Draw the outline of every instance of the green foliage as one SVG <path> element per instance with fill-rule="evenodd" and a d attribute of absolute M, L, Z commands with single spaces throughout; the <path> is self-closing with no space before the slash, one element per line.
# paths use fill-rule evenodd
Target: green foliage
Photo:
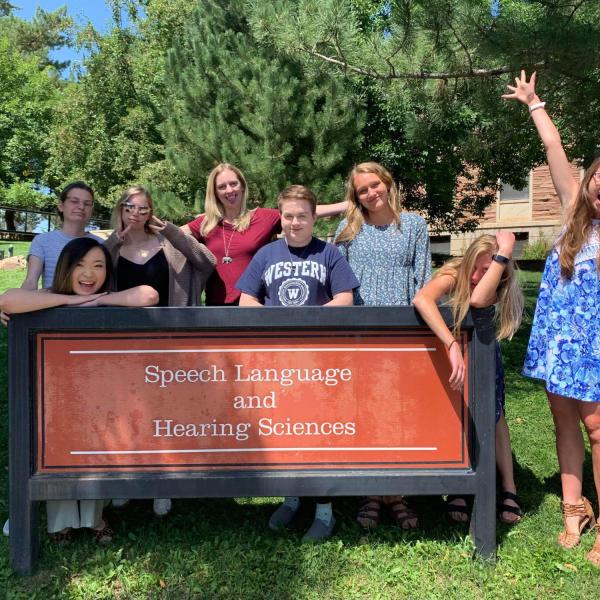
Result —
<path fill-rule="evenodd" d="M 16 196 L 20 193 L 24 193 L 28 201 L 37 198 L 34 204 L 39 206 L 39 199 L 30 186 L 34 183 L 39 184 L 42 180 L 43 170 L 47 155 L 46 139 L 53 116 L 53 112 L 58 93 L 50 68 L 39 70 L 37 56 L 24 56 L 13 47 L 10 38 L 0 31 L 0 124 L 0 196 L 11 204 L 23 205 Z"/>
<path fill-rule="evenodd" d="M 551 242 L 541 235 L 538 239 L 533 242 L 528 244 L 523 248 L 521 256 L 522 259 L 537 260 L 542 260 L 546 258 L 552 249 L 553 246 Z"/>
<path fill-rule="evenodd" d="M 73 41 L 73 33 L 74 25 L 73 20 L 67 13 L 67 7 L 63 6 L 52 12 L 44 10 L 38 7 L 33 18 L 29 21 L 13 16 L 5 7 L 10 5 L 5 2 L 0 4 L 0 15 L 8 15 L 0 19 L 0 35 L 7 35 L 16 49 L 24 55 L 37 57 L 39 67 L 44 68 L 50 66 L 59 71 L 67 67 L 69 62 L 62 62 L 51 60 L 49 56 L 49 51 L 71 45 Z"/>
<path fill-rule="evenodd" d="M 260 44 L 251 34 L 246 17 L 246 4 L 241 0 L 222 2 L 210 0 L 200 4 L 184 33 L 169 54 L 168 88 L 171 99 L 164 128 L 167 145 L 167 156 L 181 175 L 191 181 L 194 189 L 203 188 L 208 172 L 219 162 L 230 162 L 241 168 L 248 178 L 252 200 L 258 203 L 273 206 L 278 192 L 289 183 L 301 182 L 312 187 L 322 201 L 337 199 L 342 194 L 341 175 L 346 172 L 360 144 L 363 114 L 358 100 L 339 79 L 328 77 L 317 70 L 305 70 L 296 59 L 281 56 L 267 44 Z"/>
<path fill-rule="evenodd" d="M 376 0 L 250 0 L 249 18 L 255 35 L 313 69 L 328 69 L 332 79 L 342 76 L 350 79 L 367 100 L 368 117 L 361 157 L 371 157 L 386 164 L 405 187 L 408 207 L 425 209 L 434 228 L 454 230 L 471 228 L 476 224 L 466 214 L 481 215 L 483 208 L 493 200 L 498 180 L 521 185 L 528 170 L 544 160 L 543 150 L 523 108 L 500 100 L 506 84 L 522 68 L 539 71 L 539 88 L 568 144 L 570 157 L 589 162 L 598 149 L 597 135 L 589 123 L 600 119 L 600 45 L 600 3 L 590 0 L 580 2 L 503 0 L 498 15 L 492 15 L 490 0 L 427 0 L 380 2 Z M 457 189 L 458 178 L 467 178 L 461 189 Z"/>
<path fill-rule="evenodd" d="M 22 208 L 43 208 L 55 202 L 54 197 L 48 195 L 36 189 L 34 181 L 19 181 L 11 184 L 8 187 L 0 188 L 0 205 L 17 207 Z"/>
<path fill-rule="evenodd" d="M 134 184 L 146 184 L 161 191 L 184 198 L 189 197 L 189 185 L 165 163 L 163 139 L 158 127 L 162 120 L 163 102 L 167 92 L 164 87 L 164 55 L 178 29 L 182 27 L 192 7 L 187 0 L 152 0 L 141 2 L 116 0 L 111 3 L 113 10 L 113 28 L 103 36 L 90 25 L 79 34 L 79 41 L 91 54 L 84 62 L 86 70 L 70 83 L 63 96 L 55 126 L 50 137 L 50 158 L 47 164 L 46 177 L 54 188 L 72 179 L 84 179 L 95 189 L 100 205 L 111 208 L 124 188 Z M 129 25 L 124 27 L 120 16 L 122 10 L 127 10 L 130 18 Z M 183 214 L 180 201 L 178 213 L 170 218 Z"/>

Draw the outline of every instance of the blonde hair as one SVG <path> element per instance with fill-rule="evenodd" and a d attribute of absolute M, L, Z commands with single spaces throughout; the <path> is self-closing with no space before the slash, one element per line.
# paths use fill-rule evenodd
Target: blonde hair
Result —
<path fill-rule="evenodd" d="M 200 228 L 200 235 L 205 238 L 218 224 L 225 216 L 224 206 L 218 198 L 216 191 L 216 180 L 218 176 L 226 170 L 230 170 L 235 173 L 243 189 L 243 194 L 241 204 L 241 211 L 239 216 L 234 223 L 234 229 L 237 231 L 245 231 L 249 226 L 252 215 L 252 211 L 247 211 L 247 202 L 248 188 L 246 180 L 242 172 L 236 167 L 228 163 L 219 163 L 210 173 L 207 180 L 204 211 L 205 209 L 205 217 Z"/>
<path fill-rule="evenodd" d="M 448 304 L 451 306 L 454 320 L 453 335 L 457 337 L 463 322 L 470 308 L 471 288 L 471 279 L 477 259 L 483 254 L 494 255 L 499 250 L 495 236 L 485 234 L 478 237 L 470 244 L 463 257 L 454 258 L 447 262 L 434 274 L 433 278 L 447 275 L 451 276 L 455 283 L 449 294 Z M 506 264 L 496 291 L 497 295 L 497 309 L 495 317 L 497 326 L 496 339 L 511 339 L 520 326 L 523 312 L 524 301 L 513 259 Z"/>
<path fill-rule="evenodd" d="M 113 229 L 117 230 L 121 228 L 123 224 L 122 217 L 122 206 L 126 203 L 135 195 L 142 195 L 146 200 L 150 209 L 148 215 L 148 219 L 144 225 L 144 231 L 148 234 L 154 234 L 153 230 L 148 226 L 152 221 L 152 217 L 154 213 L 153 201 L 150 192 L 142 186 L 132 186 L 124 191 L 119 198 L 118 202 L 113 209 L 111 219 L 111 224 Z"/>
<path fill-rule="evenodd" d="M 587 170 L 581 183 L 575 199 L 565 216 L 566 226 L 558 241 L 560 249 L 559 260 L 562 276 L 569 279 L 573 276 L 575 257 L 590 236 L 594 214 L 591 203 L 588 188 L 591 179 L 596 171 L 600 170 L 600 158 L 597 158 Z M 600 250 L 596 260 L 599 273 L 600 271 Z"/>
<path fill-rule="evenodd" d="M 394 220 L 398 229 L 400 228 L 401 200 L 401 194 L 388 170 L 380 164 L 373 162 L 365 162 L 354 166 L 349 175 L 346 184 L 346 190 L 345 199 L 348 204 L 347 206 L 346 217 L 347 222 L 345 227 L 336 238 L 335 243 L 351 241 L 356 237 L 365 221 L 365 216 L 368 212 L 366 208 L 360 203 L 354 183 L 354 177 L 360 173 L 371 173 L 376 175 L 383 182 L 387 189 L 388 193 L 388 204 L 394 215 Z"/>

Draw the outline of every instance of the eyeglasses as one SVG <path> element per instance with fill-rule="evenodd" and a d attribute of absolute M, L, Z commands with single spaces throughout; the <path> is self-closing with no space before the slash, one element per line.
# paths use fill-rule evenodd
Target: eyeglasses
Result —
<path fill-rule="evenodd" d="M 93 206 L 93 201 L 85 199 L 82 199 L 74 197 L 69 196 L 63 201 L 78 206 L 83 206 L 87 208 Z"/>
<path fill-rule="evenodd" d="M 593 173 L 592 178 L 598 183 L 600 183 L 600 171 L 595 171 L 597 172 Z"/>
<path fill-rule="evenodd" d="M 146 206 L 138 206 L 131 203 L 122 203 L 121 205 L 125 210 L 126 212 L 131 213 L 136 212 L 142 216 L 148 215 L 150 211 L 150 207 Z"/>

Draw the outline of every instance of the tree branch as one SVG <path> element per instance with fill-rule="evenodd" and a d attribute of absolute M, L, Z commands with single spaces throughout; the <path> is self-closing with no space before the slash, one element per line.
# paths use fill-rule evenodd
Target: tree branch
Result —
<path fill-rule="evenodd" d="M 471 68 L 465 71 L 451 72 L 429 72 L 425 71 L 409 73 L 398 73 L 393 71 L 387 74 L 364 68 L 351 65 L 344 61 L 328 56 L 307 48 L 302 48 L 300 51 L 307 53 L 321 60 L 334 64 L 354 73 L 375 79 L 381 80 L 404 79 L 420 79 L 424 80 L 431 79 L 438 80 L 492 77 L 498 75 L 515 72 L 516 67 L 511 65 L 506 65 L 498 67 L 486 69 Z M 545 66 L 545 62 L 541 61 L 530 66 L 536 69 L 540 69 Z"/>

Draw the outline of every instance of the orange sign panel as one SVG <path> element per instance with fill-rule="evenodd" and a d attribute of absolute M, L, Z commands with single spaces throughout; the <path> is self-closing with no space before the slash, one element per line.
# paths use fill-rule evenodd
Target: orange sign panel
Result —
<path fill-rule="evenodd" d="M 197 470 L 464 468 L 468 466 L 467 411 L 463 395 L 448 388 L 450 369 L 444 346 L 428 331 L 340 333 L 336 332 L 178 333 L 37 334 L 37 472 Z"/>

